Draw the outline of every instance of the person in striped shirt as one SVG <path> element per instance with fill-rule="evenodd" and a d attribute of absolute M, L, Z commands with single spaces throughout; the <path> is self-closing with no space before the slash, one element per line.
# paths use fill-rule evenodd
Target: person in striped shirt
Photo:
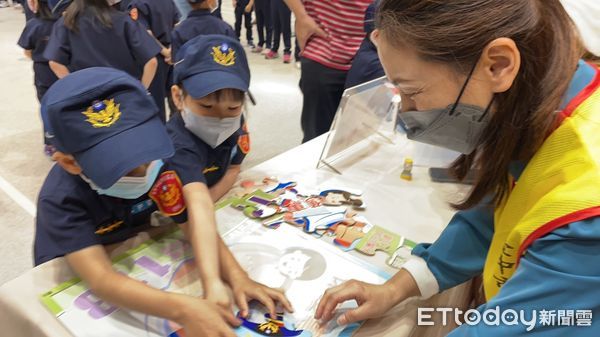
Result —
<path fill-rule="evenodd" d="M 374 0 L 335 0 L 325 1 L 303 0 L 284 0 L 296 17 L 296 33 L 299 44 L 302 51 L 300 88 L 304 96 L 301 121 L 304 136 L 302 142 L 307 142 L 329 130 L 342 96 L 347 74 L 353 59 L 365 36 L 363 28 L 366 9 Z"/>

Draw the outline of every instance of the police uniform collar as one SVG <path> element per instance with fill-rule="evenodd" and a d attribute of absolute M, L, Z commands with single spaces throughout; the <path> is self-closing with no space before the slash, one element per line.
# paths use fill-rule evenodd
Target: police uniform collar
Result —
<path fill-rule="evenodd" d="M 196 17 L 212 15 L 209 9 L 195 9 L 197 10 L 192 10 L 188 15 L 188 17 Z"/>

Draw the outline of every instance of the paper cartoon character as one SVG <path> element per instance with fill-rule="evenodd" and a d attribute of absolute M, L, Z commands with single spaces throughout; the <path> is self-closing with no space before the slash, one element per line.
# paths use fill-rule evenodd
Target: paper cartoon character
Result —
<path fill-rule="evenodd" d="M 299 250 L 297 250 L 292 253 L 286 255 L 281 258 L 278 265 L 278 269 L 280 273 L 293 280 L 300 278 L 307 268 L 307 264 L 311 257 L 303 253 Z"/>
<path fill-rule="evenodd" d="M 327 190 L 321 192 L 320 195 L 323 199 L 323 204 L 329 206 L 335 206 L 350 205 L 356 209 L 362 209 L 365 207 L 363 201 L 359 195 L 353 194 L 349 192 L 341 190 Z"/>

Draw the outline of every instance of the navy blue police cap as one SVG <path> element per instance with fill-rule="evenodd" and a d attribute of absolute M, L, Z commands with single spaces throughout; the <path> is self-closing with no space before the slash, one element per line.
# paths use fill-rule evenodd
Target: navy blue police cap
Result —
<path fill-rule="evenodd" d="M 184 44 L 176 55 L 176 61 L 174 65 L 174 83 L 182 84 L 187 93 L 197 100 L 219 90 L 228 88 L 237 89 L 247 93 L 250 82 L 250 72 L 246 55 L 242 46 L 236 39 L 222 35 L 203 35 L 195 38 Z"/>
<path fill-rule="evenodd" d="M 59 17 L 66 9 L 70 4 L 71 4 L 72 0 L 47 0 L 49 8 L 50 8 L 51 12 Z"/>
<path fill-rule="evenodd" d="M 101 67 L 94 67 L 75 72 L 59 80 L 49 89 L 42 100 L 41 109 L 46 138 L 59 151 L 73 155 L 83 172 L 94 184 L 103 189 L 109 188 L 118 180 L 137 167 L 155 160 L 171 157 L 175 151 L 165 128 L 158 115 L 158 108 L 140 81 L 119 70 Z"/>

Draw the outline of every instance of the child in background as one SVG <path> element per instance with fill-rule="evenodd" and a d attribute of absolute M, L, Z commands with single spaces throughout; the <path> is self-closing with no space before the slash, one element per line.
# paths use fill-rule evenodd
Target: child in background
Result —
<path fill-rule="evenodd" d="M 261 53 L 263 50 L 263 45 L 267 51 L 271 49 L 272 45 L 273 35 L 273 27 L 271 9 L 271 0 L 255 0 L 255 10 L 256 20 L 258 35 L 258 42 L 257 47 L 252 50 L 253 53 Z"/>
<path fill-rule="evenodd" d="M 149 87 L 156 73 L 157 63 L 155 56 L 161 52 L 161 47 L 144 29 L 140 24 L 131 20 L 128 15 L 111 8 L 106 0 L 76 0 L 70 4 L 62 17 L 56 22 L 47 47 L 43 55 L 49 62 L 50 67 L 58 78 L 63 78 L 71 72 L 91 67 L 101 66 L 114 68 L 125 71 L 132 76 L 141 80 L 145 87 Z M 60 8 L 65 1 L 60 1 L 56 8 Z"/>
<path fill-rule="evenodd" d="M 278 52 L 280 44 L 280 40 L 282 35 L 284 47 L 283 63 L 291 63 L 291 12 L 289 8 L 283 0 L 271 0 L 271 11 L 273 26 L 273 41 L 271 50 L 265 55 L 265 59 L 273 59 L 279 57 Z"/>
<path fill-rule="evenodd" d="M 179 13 L 172 0 L 132 0 L 129 4 L 128 10 L 132 19 L 142 24 L 149 34 L 155 38 L 161 48 L 161 57 L 157 58 L 158 63 L 157 70 L 149 89 L 159 109 L 159 114 L 164 123 L 166 121 L 166 117 L 165 101 L 168 77 L 171 60 L 171 32 L 179 20 Z"/>
<path fill-rule="evenodd" d="M 187 0 L 193 9 L 186 19 L 176 26 L 171 35 L 173 60 L 175 59 L 180 47 L 190 40 L 198 36 L 203 35 L 219 34 L 229 36 L 235 38 L 236 35 L 232 27 L 227 23 L 210 14 L 217 8 L 218 4 L 217 0 Z"/>
<path fill-rule="evenodd" d="M 238 41 L 240 41 L 241 33 L 242 21 L 244 21 L 244 26 L 246 30 L 246 37 L 248 46 L 254 49 L 252 26 L 252 12 L 254 4 L 254 0 L 233 0 L 233 5 L 235 12 L 235 31 Z"/>
<path fill-rule="evenodd" d="M 352 62 L 352 66 L 347 75 L 346 79 L 345 88 L 349 88 L 384 76 L 385 74 L 378 55 L 376 47 L 371 40 L 371 34 L 375 28 L 374 19 L 377 7 L 380 1 L 376 0 L 367 8 L 365 15 L 365 23 L 364 28 L 367 35 L 364 39 Z"/>
<path fill-rule="evenodd" d="M 51 10 L 46 0 L 35 1 L 36 12 L 35 17 L 27 21 L 24 29 L 18 41 L 18 45 L 24 49 L 25 55 L 33 61 L 34 80 L 38 101 L 41 101 L 45 93 L 52 84 L 58 80 L 55 74 L 50 68 L 48 61 L 43 55 L 44 51 L 46 47 L 56 19 Z M 54 150 L 44 135 L 44 153 L 50 158 Z"/>
<path fill-rule="evenodd" d="M 56 19 L 49 8 L 47 0 L 35 0 L 37 10 L 34 18 L 28 21 L 18 41 L 18 45 L 24 49 L 25 55 L 33 61 L 34 83 L 36 89 L 38 101 L 40 101 L 47 90 L 58 79 L 49 66 L 48 59 L 44 58 L 43 54 L 46 47 Z"/>

